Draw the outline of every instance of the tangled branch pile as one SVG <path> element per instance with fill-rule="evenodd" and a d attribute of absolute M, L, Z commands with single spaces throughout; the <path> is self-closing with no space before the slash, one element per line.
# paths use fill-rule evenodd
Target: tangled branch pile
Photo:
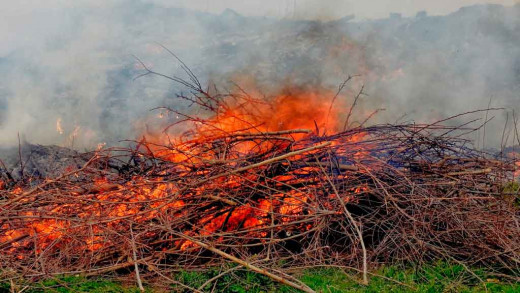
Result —
<path fill-rule="evenodd" d="M 97 275 L 109 272 L 140 271 L 141 275 L 160 276 L 168 280 L 169 272 L 180 269 L 234 262 L 304 290 L 310 290 L 282 272 L 283 266 L 329 264 L 365 267 L 371 263 L 406 261 L 419 262 L 442 258 L 465 263 L 499 264 L 512 270 L 518 268 L 520 243 L 519 210 L 502 194 L 504 183 L 511 180 L 514 165 L 508 161 L 490 158 L 475 150 L 459 135 L 463 128 L 443 126 L 439 123 L 427 125 L 383 125 L 352 128 L 329 135 L 320 132 L 319 124 L 309 118 L 315 129 L 286 128 L 273 130 L 250 111 L 251 100 L 234 96 L 232 106 L 228 103 L 230 97 L 212 96 L 194 86 L 196 93 L 188 97 L 180 95 L 215 114 L 208 119 L 193 117 L 168 109 L 184 118 L 169 127 L 191 124 L 191 131 L 175 137 L 149 138 L 138 141 L 132 149 L 108 149 L 86 154 L 90 159 L 84 167 L 31 185 L 20 182 L 1 191 L 0 204 L 0 271 L 16 271 L 27 278 L 60 273 L 79 273 Z"/>

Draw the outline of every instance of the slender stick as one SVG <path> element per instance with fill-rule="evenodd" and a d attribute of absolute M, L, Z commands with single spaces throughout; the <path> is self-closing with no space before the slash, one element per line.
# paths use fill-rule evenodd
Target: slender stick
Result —
<path fill-rule="evenodd" d="M 332 142 L 327 142 L 322 144 L 299 150 L 282 155 L 254 164 L 219 174 L 213 176 L 203 180 L 196 182 L 196 185 L 199 186 L 213 180 L 223 177 L 246 171 L 252 169 L 273 163 L 274 162 L 278 161 L 294 156 L 315 150 L 329 146 Z M 203 195 L 205 197 L 224 202 L 230 205 L 236 205 L 238 204 L 234 201 L 220 197 L 211 195 Z M 193 187 L 192 185 L 188 187 Z"/>
<path fill-rule="evenodd" d="M 368 286 L 368 279 L 367 275 L 368 273 L 367 256 L 367 252 L 363 238 L 361 230 L 351 214 L 348 210 L 345 202 L 341 197 L 336 187 L 332 181 L 328 173 L 324 170 L 323 166 L 319 165 L 319 166 L 326 178 L 333 190 L 335 194 L 343 209 L 344 214 L 345 214 L 354 227 L 359 239 L 362 248 L 363 260 L 363 284 Z"/>
<path fill-rule="evenodd" d="M 203 248 L 211 251 L 240 265 L 252 270 L 253 271 L 266 276 L 276 281 L 281 283 L 303 291 L 309 293 L 315 293 L 315 291 L 306 285 L 302 283 L 298 284 L 287 279 L 283 277 L 272 273 L 262 268 L 256 266 L 246 261 L 242 260 L 219 249 L 211 245 L 199 241 L 194 238 L 184 234 L 172 231 L 172 233 L 183 238 L 192 242 Z"/>
<path fill-rule="evenodd" d="M 145 290 L 142 284 L 142 280 L 141 279 L 138 265 L 135 240 L 132 227 L 132 224 L 130 224 L 131 243 L 132 249 L 133 260 L 134 264 L 135 272 L 136 277 L 138 286 L 141 292 L 144 292 Z"/>

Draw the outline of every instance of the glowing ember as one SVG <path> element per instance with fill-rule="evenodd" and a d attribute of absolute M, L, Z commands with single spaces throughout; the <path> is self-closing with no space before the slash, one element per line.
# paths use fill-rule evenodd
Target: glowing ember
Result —
<path fill-rule="evenodd" d="M 236 159 L 252 156 L 260 157 L 269 152 L 283 152 L 289 148 L 300 148 L 313 144 L 308 138 L 328 132 L 334 133 L 340 128 L 339 117 L 340 102 L 332 108 L 329 99 L 335 94 L 324 90 L 318 92 L 295 90 L 287 90 L 268 103 L 248 97 L 246 101 L 235 101 L 228 104 L 222 103 L 214 115 L 205 119 L 188 119 L 183 122 L 189 126 L 187 131 L 184 125 L 181 132 L 173 126 L 168 133 L 145 133 L 147 153 L 136 156 L 142 160 L 150 156 L 176 163 L 175 171 L 181 179 L 184 173 L 203 178 L 210 175 L 201 167 L 221 161 L 233 169 Z M 257 172 L 253 173 L 246 172 L 238 176 L 233 175 L 223 176 L 191 189 L 183 189 L 181 184 L 172 182 L 159 177 L 153 179 L 142 176 L 134 176 L 126 182 L 115 182 L 107 177 L 97 177 L 85 188 L 72 192 L 78 201 L 60 205 L 46 207 L 35 212 L 27 212 L 22 216 L 33 220 L 25 222 L 25 227 L 15 223 L 3 224 L 4 235 L 0 235 L 0 242 L 10 242 L 12 249 L 28 248 L 36 244 L 38 253 L 51 247 L 59 248 L 64 243 L 73 241 L 66 236 L 79 233 L 86 236 L 81 240 L 83 249 L 90 251 L 98 250 L 112 244 L 103 237 L 107 230 L 125 226 L 125 219 L 130 218 L 137 224 L 146 222 L 157 217 L 167 217 L 171 222 L 178 217 L 187 217 L 182 211 L 186 204 L 196 199 L 213 196 L 218 198 L 219 190 L 239 190 L 262 178 Z M 215 213 L 199 218 L 186 232 L 201 236 L 240 230 L 251 230 L 250 236 L 264 237 L 268 234 L 265 230 L 273 219 L 273 212 L 280 223 L 287 223 L 312 212 L 311 206 L 315 205 L 317 195 L 310 191 L 324 184 L 312 181 L 323 171 L 320 167 L 301 167 L 297 172 L 272 177 L 267 184 L 283 190 L 287 186 L 300 185 L 308 187 L 273 194 L 267 199 L 252 200 L 224 210 L 213 207 Z M 88 231 L 80 231 L 76 224 L 58 218 L 76 210 L 80 211 L 75 215 L 78 222 L 91 222 Z M 305 154 L 288 157 L 282 165 L 298 164 L 314 153 L 310 151 Z M 358 135 L 334 142 L 332 146 L 361 140 L 364 135 Z M 194 246 L 188 241 L 178 242 L 180 249 L 187 249 Z M 158 118 L 176 117 L 174 121 L 179 120 L 179 114 L 168 115 L 162 110 Z M 358 160 L 365 154 L 362 148 L 351 154 Z M 77 126 L 69 137 L 72 142 L 78 134 L 81 127 Z M 62 134 L 61 119 L 57 119 L 57 130 Z M 53 215 L 48 219 L 38 219 L 42 214 Z M 350 194 L 345 194 L 343 200 L 351 200 Z M 97 151 L 101 151 L 105 144 L 98 144 Z M 199 166 L 200 171 L 193 172 L 193 166 Z M 84 199 L 91 203 L 86 206 L 81 204 Z M 94 224 L 109 219 L 106 224 Z M 361 187 L 351 193 L 360 193 Z M 13 193 L 21 194 L 21 189 Z"/>
<path fill-rule="evenodd" d="M 381 184 L 371 173 L 380 172 L 387 181 L 400 174 L 398 169 L 385 173 L 395 157 L 408 157 L 411 151 L 403 148 L 404 142 L 417 135 L 414 125 L 404 140 L 395 139 L 393 147 L 388 147 L 387 142 L 364 128 L 341 132 L 347 114 L 340 98 L 331 106 L 335 93 L 323 90 L 283 90 L 285 91 L 267 101 L 250 96 L 201 102 L 208 110 L 205 118 L 194 117 L 169 109 L 161 109 L 159 116 L 164 131 L 144 131 L 134 146 L 121 155 L 100 143 L 93 155 L 93 166 L 67 168 L 72 175 L 61 181 L 47 180 L 36 188 L 17 186 L 11 190 L 0 180 L 0 190 L 8 188 L 3 210 L 10 212 L 10 220 L 0 222 L 0 241 L 9 255 L 56 254 L 60 251 L 79 251 L 89 257 L 96 252 L 102 261 L 105 254 L 124 255 L 120 250 L 128 251 L 128 231 L 133 227 L 140 230 L 136 237 L 151 239 L 144 250 L 188 253 L 200 248 L 195 242 L 177 235 L 181 235 L 207 240 L 219 245 L 262 245 L 290 235 L 302 235 L 319 228 L 324 217 L 336 217 L 344 221 L 345 203 L 358 203 Z M 79 126 L 70 135 L 72 141 L 79 132 Z M 404 128 L 396 128 L 394 135 L 398 136 Z M 243 243 L 232 242 L 239 237 Z M 437 143 L 430 152 L 436 152 Z M 441 179 L 450 178 L 459 171 Z"/>
<path fill-rule="evenodd" d="M 104 142 L 102 143 L 98 143 L 96 147 L 96 151 L 99 151 L 103 149 L 106 145 L 106 143 Z"/>
<path fill-rule="evenodd" d="M 336 101 L 334 107 L 331 107 L 331 100 L 336 93 L 322 89 L 318 91 L 304 91 L 296 89 L 288 89 L 273 99 L 270 103 L 248 96 L 247 100 L 220 105 L 216 114 L 203 120 L 199 119 L 186 119 L 181 128 L 177 121 L 172 122 L 176 127 L 169 128 L 166 136 L 162 131 L 157 133 L 147 132 L 143 135 L 147 142 L 152 142 L 151 149 L 155 156 L 179 163 L 184 162 L 195 164 L 209 160 L 222 159 L 231 159 L 230 155 L 235 154 L 246 155 L 254 153 L 259 154 L 276 147 L 282 149 L 301 139 L 308 137 L 311 132 L 315 135 L 337 132 L 342 127 L 341 117 L 345 113 L 341 98 Z M 197 153 L 193 151 L 195 145 L 202 144 L 220 139 L 227 138 L 222 148 L 216 148 L 210 152 Z M 264 133 L 281 132 L 288 131 L 288 133 L 280 135 L 281 139 L 266 141 Z M 232 143 L 232 149 L 225 151 L 226 145 Z M 357 137 L 352 139 L 358 140 L 362 139 L 362 133 Z M 165 117 L 163 112 L 160 112 L 161 117 Z M 187 132 L 185 125 L 190 125 Z M 306 130 L 290 132 L 299 129 Z M 176 114 L 176 120 L 180 117 Z M 160 146 L 172 146 L 166 148 Z"/>

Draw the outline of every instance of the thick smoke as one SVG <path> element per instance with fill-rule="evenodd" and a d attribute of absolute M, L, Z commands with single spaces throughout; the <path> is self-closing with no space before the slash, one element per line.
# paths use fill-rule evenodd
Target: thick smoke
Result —
<path fill-rule="evenodd" d="M 349 75 L 358 74 L 348 91 L 352 94 L 364 83 L 367 95 L 359 107 L 361 114 L 379 108 L 387 109 L 375 122 L 392 122 L 402 117 L 408 121 L 424 122 L 488 106 L 520 109 L 520 5 L 509 7 L 494 5 L 468 7 L 446 16 L 430 16 L 420 13 L 415 17 L 405 18 L 395 14 L 386 19 L 358 21 L 349 16 L 332 21 L 311 21 L 242 16 L 231 10 L 215 15 L 134 0 L 101 5 L 89 4 L 40 11 L 36 19 L 30 19 L 17 36 L 12 35 L 0 49 L 0 145 L 17 144 L 17 133 L 29 142 L 45 144 L 59 144 L 80 149 L 93 147 L 102 142 L 113 144 L 122 139 L 133 139 L 138 133 L 136 124 L 151 113 L 150 109 L 164 105 L 187 106 L 176 98 L 174 94 L 185 89 L 164 79 L 148 76 L 134 80 L 143 70 L 133 55 L 138 56 L 146 65 L 166 74 L 182 74 L 179 64 L 158 46 L 158 42 L 171 49 L 190 66 L 203 83 L 213 82 L 226 88 L 229 80 L 239 81 L 253 77 L 257 86 L 268 96 L 288 83 L 304 86 L 318 85 L 335 88 Z M 505 112 L 497 112 L 494 124 L 487 127 L 489 144 L 500 140 Z"/>

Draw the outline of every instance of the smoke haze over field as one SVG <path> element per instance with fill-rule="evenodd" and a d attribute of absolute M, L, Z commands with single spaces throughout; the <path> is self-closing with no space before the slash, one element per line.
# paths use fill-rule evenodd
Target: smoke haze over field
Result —
<path fill-rule="evenodd" d="M 183 0 L 179 1 L 159 0 L 148 0 L 151 2 L 173 7 L 182 7 L 214 13 L 220 13 L 227 8 L 231 8 L 241 14 L 248 16 L 262 16 L 281 17 L 303 19 L 313 19 L 330 20 L 340 18 L 346 15 L 354 14 L 360 19 L 386 18 L 389 13 L 401 13 L 406 16 L 413 16 L 419 11 L 423 10 L 433 15 L 443 15 L 451 13 L 464 6 L 479 4 L 499 4 L 509 6 L 519 2 L 518 0 L 438 0 L 434 1 L 422 0 L 373 0 L 369 1 L 349 0 L 252 0 L 245 1 L 235 0 L 222 0 L 218 1 L 200 0 Z"/>
<path fill-rule="evenodd" d="M 187 106 L 173 96 L 184 88 L 154 76 L 132 79 L 144 71 L 131 55 L 136 55 L 155 70 L 169 74 L 182 74 L 179 65 L 155 43 L 160 43 L 171 49 L 191 67 L 204 84 L 209 81 L 225 86 L 230 79 L 241 81 L 246 76 L 253 77 L 264 93 L 270 94 L 288 82 L 308 86 L 317 85 L 334 88 L 349 74 L 359 74 L 350 90 L 354 91 L 364 84 L 368 95 L 360 106 L 361 111 L 379 108 L 387 109 L 377 122 L 392 122 L 405 114 L 408 121 L 429 121 L 465 111 L 492 106 L 520 109 L 520 5 L 514 5 L 515 1 L 421 1 L 391 1 L 375 1 L 369 6 L 352 1 L 330 1 L 318 7 L 324 1 L 269 2 L 221 1 L 177 1 L 175 6 L 162 1 L 55 1 L 43 5 L 38 1 L 27 1 L 14 5 L 6 4 L 0 15 L 0 144 L 16 144 L 18 133 L 32 143 L 72 145 L 89 148 L 101 142 L 114 143 L 122 139 L 135 139 L 137 123 L 150 114 L 149 109 L 164 105 Z M 498 111 L 496 121 L 488 135 L 493 140 L 500 139 L 505 114 Z M 507 5 L 481 5 L 458 9 L 463 5 L 491 2 Z M 401 12 L 403 16 L 396 14 L 386 17 L 391 12 Z M 223 10 L 227 6 L 237 10 Z M 414 15 L 419 10 L 429 11 Z M 443 16 L 428 15 L 451 13 Z M 357 20 L 376 17 L 381 19 Z"/>

